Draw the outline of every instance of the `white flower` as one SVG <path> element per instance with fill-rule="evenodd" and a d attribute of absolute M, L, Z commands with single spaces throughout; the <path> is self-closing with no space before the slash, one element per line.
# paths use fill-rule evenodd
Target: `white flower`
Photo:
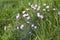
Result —
<path fill-rule="evenodd" d="M 30 8 L 26 8 L 27 12 L 29 9 Z"/>
<path fill-rule="evenodd" d="M 46 9 L 43 9 L 43 11 L 46 11 Z"/>
<path fill-rule="evenodd" d="M 40 15 L 40 18 L 44 18 L 44 16 L 42 15 Z"/>
<path fill-rule="evenodd" d="M 45 2 L 43 5 L 44 6 L 46 6 Z"/>
<path fill-rule="evenodd" d="M 19 19 L 20 15 L 19 13 L 16 15 L 16 19 Z"/>
<path fill-rule="evenodd" d="M 23 17 L 29 16 L 28 15 L 28 14 L 24 14 Z"/>
<path fill-rule="evenodd" d="M 59 10 L 58 15 L 60 15 L 60 11 Z"/>
<path fill-rule="evenodd" d="M 28 20 L 27 23 L 30 23 Z"/>
<path fill-rule="evenodd" d="M 35 29 L 38 27 L 33 24 L 30 26 Z"/>
<path fill-rule="evenodd" d="M 19 29 L 19 27 L 16 28 Z"/>
<path fill-rule="evenodd" d="M 31 32 L 28 33 L 31 34 Z"/>
<path fill-rule="evenodd" d="M 30 20 L 30 16 L 26 17 L 28 19 L 26 20 Z"/>
<path fill-rule="evenodd" d="M 35 7 L 37 7 L 37 4 L 35 4 Z"/>
<path fill-rule="evenodd" d="M 33 8 L 35 11 L 36 8 L 32 3 L 31 8 Z"/>
<path fill-rule="evenodd" d="M 34 29 L 38 28 L 36 27 L 38 26 L 34 26 Z"/>
<path fill-rule="evenodd" d="M 46 8 L 49 8 L 49 6 L 46 6 Z"/>
<path fill-rule="evenodd" d="M 20 29 L 23 29 L 24 27 L 23 23 L 20 27 Z"/>
<path fill-rule="evenodd" d="M 32 3 L 31 8 L 34 8 L 34 5 Z"/>
<path fill-rule="evenodd" d="M 54 12 L 56 9 L 57 8 L 53 8 Z"/>
<path fill-rule="evenodd" d="M 22 11 L 23 15 L 26 11 Z"/>
<path fill-rule="evenodd" d="M 40 17 L 40 13 L 37 13 L 37 17 Z"/>
<path fill-rule="evenodd" d="M 38 6 L 37 9 L 38 12 L 40 10 L 40 6 Z"/>
<path fill-rule="evenodd" d="M 33 9 L 36 10 L 35 6 Z"/>
<path fill-rule="evenodd" d="M 6 28 L 8 27 L 4 26 L 4 30 L 8 29 Z"/>
<path fill-rule="evenodd" d="M 42 14 L 41 16 L 40 13 L 37 13 L 37 17 L 42 18 L 44 18 Z"/>
<path fill-rule="evenodd" d="M 34 27 L 34 24 L 32 24 L 31 27 Z"/>

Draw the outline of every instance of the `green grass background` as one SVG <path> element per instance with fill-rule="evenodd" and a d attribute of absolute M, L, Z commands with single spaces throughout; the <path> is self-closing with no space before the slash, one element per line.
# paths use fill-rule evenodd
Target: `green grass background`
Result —
<path fill-rule="evenodd" d="M 58 11 L 60 11 L 60 0 L 0 0 L 0 40 L 60 40 L 60 16 L 58 15 Z M 26 24 L 26 21 L 28 21 L 24 18 L 23 18 L 17 22 L 15 16 L 18 14 L 16 13 L 20 13 L 22 16 L 22 11 L 26 9 L 27 8 L 29 8 L 31 10 L 27 11 L 30 15 L 31 17 L 30 24 L 28 24 Z M 31 9 L 31 8 L 28 4 L 30 2 L 32 4 L 36 4 L 41 6 L 41 7 L 40 11 L 38 11 Z M 43 7 L 43 3 L 45 3 L 50 6 L 50 10 L 52 11 L 48 12 L 46 12 L 48 11 L 44 12 L 41 10 L 45 7 Z M 21 30 L 13 30 L 15 27 L 21 25 L 21 24 L 25 24 L 26 27 L 25 29 Z M 41 19 L 37 18 L 36 13 L 39 12 L 43 15 L 44 15 L 44 19 Z M 31 27 L 30 29 L 30 25 L 31 24 L 33 24 L 34 23 L 39 27 L 35 30 L 34 28 L 34 31 Z M 8 29 L 5 31 L 3 30 L 5 25 L 6 26 L 7 26 Z M 27 31 L 31 31 L 33 33 L 30 34 L 29 35 Z M 55 11 L 51 10 L 54 8 L 58 9 Z M 32 15 L 33 15 L 33 16 L 32 17 Z"/>

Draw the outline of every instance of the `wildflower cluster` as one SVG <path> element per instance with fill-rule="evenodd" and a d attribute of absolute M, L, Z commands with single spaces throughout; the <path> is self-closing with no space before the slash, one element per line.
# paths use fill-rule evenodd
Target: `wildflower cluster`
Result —
<path fill-rule="evenodd" d="M 25 23 L 30 23 L 31 17 L 27 11 L 26 13 L 26 9 L 28 12 L 30 9 L 30 8 L 34 10 L 39 11 L 41 8 L 41 6 L 36 4 L 35 5 L 30 3 L 27 4 L 31 7 L 29 8 L 27 8 L 23 11 L 22 12 L 23 15 L 21 16 L 27 19 L 27 22 Z M 50 11 L 50 5 L 48 5 L 45 3 L 41 5 L 45 8 L 42 9 L 43 12 L 47 10 L 48 11 Z M 45 17 L 39 12 L 37 12 L 36 15 L 37 17 L 43 19 Z M 20 20 L 21 18 L 21 17 L 20 13 L 17 13 L 16 18 L 16 20 Z M 22 24 L 22 25 L 18 27 L 18 25 L 16 29 L 23 29 L 24 28 L 24 24 Z M 38 27 L 36 25 L 32 24 L 31 27 L 36 29 Z M 54 11 L 57 9 L 55 8 L 51 9 Z M 4 30 L 6 30 L 6 26 L 5 25 Z M 60 15 L 60 12 L 57 13 Z"/>

